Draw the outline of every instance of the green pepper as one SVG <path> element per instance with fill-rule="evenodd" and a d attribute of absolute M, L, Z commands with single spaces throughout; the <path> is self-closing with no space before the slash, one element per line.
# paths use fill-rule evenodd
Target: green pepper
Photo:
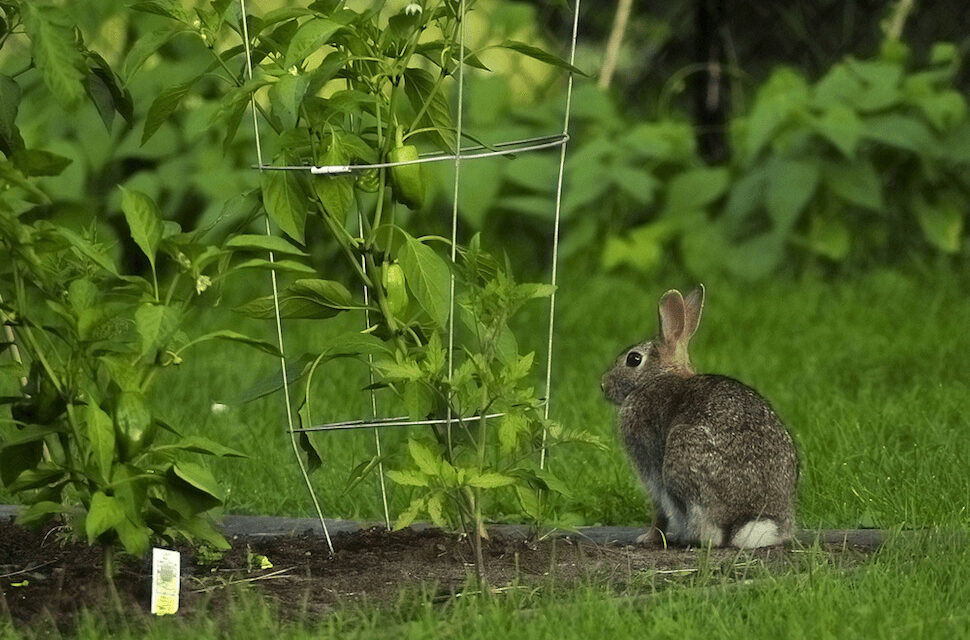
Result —
<path fill-rule="evenodd" d="M 365 192 L 372 193 L 378 190 L 380 182 L 380 173 L 378 169 L 371 168 L 363 171 L 357 174 L 356 181 L 356 186 L 361 190 Z"/>
<path fill-rule="evenodd" d="M 383 285 L 385 289 L 388 307 L 391 312 L 395 317 L 399 317 L 406 310 L 408 303 L 408 297 L 404 272 L 401 266 L 396 263 L 385 263 L 383 271 Z"/>
<path fill-rule="evenodd" d="M 157 424 L 153 419 L 150 411 L 147 407 L 143 395 L 137 392 L 121 392 L 117 398 L 114 414 L 114 425 L 116 437 L 123 459 L 130 460 L 152 444 L 157 431 Z"/>
<path fill-rule="evenodd" d="M 422 164 L 409 164 L 390 167 L 390 175 L 395 199 L 401 203 L 412 209 L 418 209 L 423 205 L 426 194 L 426 181 Z M 404 145 L 400 129 L 396 131 L 397 146 L 389 152 L 388 159 L 390 163 L 413 161 L 419 158 L 417 148 L 413 145 Z"/>

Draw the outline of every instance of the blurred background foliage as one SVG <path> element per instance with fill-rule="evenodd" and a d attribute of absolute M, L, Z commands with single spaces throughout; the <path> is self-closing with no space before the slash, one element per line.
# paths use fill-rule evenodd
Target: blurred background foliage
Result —
<path fill-rule="evenodd" d="M 858 269 L 874 264 L 966 259 L 968 246 L 965 219 L 970 199 L 970 120 L 967 113 L 968 72 L 961 63 L 970 45 L 970 36 L 952 16 L 961 15 L 962 5 L 948 0 L 940 3 L 834 1 L 745 3 L 725 0 L 696 0 L 686 3 L 584 3 L 576 65 L 591 73 L 575 85 L 563 207 L 563 257 L 588 267 L 648 272 L 683 267 L 697 277 L 758 279 L 772 273 Z M 25 38 L 9 37 L 0 55 L 0 74 L 15 75 L 25 95 L 16 119 L 28 148 L 45 150 L 72 160 L 64 173 L 36 180 L 52 201 L 42 212 L 61 222 L 88 228 L 93 224 L 132 268 L 147 267 L 136 249 L 127 245 L 116 184 L 143 191 L 157 200 L 168 218 L 186 227 L 242 217 L 243 194 L 255 185 L 253 134 L 246 118 L 228 145 L 220 136 L 227 86 L 206 76 L 176 100 L 172 116 L 142 145 L 146 115 L 155 98 L 206 70 L 212 59 L 199 37 L 172 32 L 167 18 L 130 10 L 124 0 L 77 0 L 65 4 L 89 49 L 100 53 L 131 95 L 133 118 L 112 117 L 84 101 L 69 109 L 49 95 L 37 70 L 23 70 L 30 57 Z M 463 171 L 459 211 L 464 235 L 483 229 L 489 246 L 502 246 L 528 274 L 549 267 L 558 153 L 552 152 L 470 162 Z M 523 56 L 492 49 L 481 58 L 496 74 L 467 73 L 465 128 L 491 143 L 553 133 L 561 129 L 565 83 L 559 71 Z M 571 11 L 561 0 L 479 0 L 468 22 L 469 47 L 511 39 L 568 49 Z M 435 216 L 408 222 L 438 232 L 450 217 L 452 168 L 443 162 L 433 169 Z M 310 228 L 308 241 L 318 267 L 329 264 L 331 248 Z M 250 0 L 250 11 L 258 14 L 296 3 L 283 0 Z M 228 19 L 239 19 L 234 2 Z"/>

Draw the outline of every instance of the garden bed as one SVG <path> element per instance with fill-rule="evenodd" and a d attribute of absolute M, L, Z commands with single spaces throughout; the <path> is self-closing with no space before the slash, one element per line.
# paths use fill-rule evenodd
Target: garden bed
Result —
<path fill-rule="evenodd" d="M 256 536 L 256 531 L 231 536 L 232 549 L 224 554 L 207 554 L 182 548 L 181 615 L 203 612 L 208 616 L 221 616 L 241 589 L 256 591 L 276 607 L 283 618 L 315 618 L 343 605 L 365 603 L 377 606 L 393 602 L 405 587 L 430 593 L 433 600 L 446 601 L 473 583 L 473 556 L 466 540 L 431 528 L 413 529 L 390 533 L 381 528 L 349 529 L 334 535 L 335 557 L 330 557 L 325 539 L 313 533 L 280 535 L 271 528 Z M 746 552 L 729 549 L 668 549 L 591 541 L 594 528 L 572 537 L 550 537 L 538 542 L 526 539 L 518 527 L 497 527 L 485 547 L 488 587 L 498 592 L 519 589 L 555 589 L 583 584 L 605 585 L 617 593 L 637 595 L 679 586 L 707 587 L 742 584 L 772 575 L 802 571 L 806 565 L 819 562 L 848 570 L 860 565 L 881 541 L 878 532 L 836 532 L 821 536 L 805 533 L 792 545 Z M 111 607 L 101 572 L 101 549 L 67 541 L 63 531 L 55 527 L 36 532 L 19 528 L 4 517 L 0 527 L 1 614 L 18 624 L 52 624 L 63 630 L 71 628 L 80 610 L 108 611 Z M 150 568 L 146 560 L 127 559 L 120 563 L 117 585 L 127 611 L 148 613 Z M 612 540 L 634 533 L 635 529 L 603 529 Z M 273 564 L 263 568 L 261 555 Z M 818 539 L 818 546 L 804 544 Z"/>

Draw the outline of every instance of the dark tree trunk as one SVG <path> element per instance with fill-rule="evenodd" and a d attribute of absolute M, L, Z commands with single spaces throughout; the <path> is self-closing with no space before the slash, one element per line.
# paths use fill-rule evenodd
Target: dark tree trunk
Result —
<path fill-rule="evenodd" d="M 703 70 L 693 75 L 693 94 L 698 147 L 702 157 L 709 162 L 713 163 L 725 160 L 729 153 L 726 131 L 726 125 L 729 115 L 729 85 L 724 69 L 726 62 L 725 48 L 726 10 L 726 0 L 695 0 L 695 61 L 704 66 Z"/>

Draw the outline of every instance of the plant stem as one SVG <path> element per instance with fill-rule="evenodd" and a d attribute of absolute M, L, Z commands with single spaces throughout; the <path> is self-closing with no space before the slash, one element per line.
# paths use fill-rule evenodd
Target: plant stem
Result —
<path fill-rule="evenodd" d="M 118 615 L 123 616 L 124 612 L 124 608 L 114 580 L 115 575 L 114 558 L 114 546 L 111 544 L 105 544 L 103 548 L 103 570 L 107 588 L 112 602 Z"/>
<path fill-rule="evenodd" d="M 598 87 L 603 90 L 608 89 L 610 85 L 615 72 L 626 29 L 631 12 L 633 0 L 619 0 L 611 32 L 607 43 L 598 83 Z"/>

